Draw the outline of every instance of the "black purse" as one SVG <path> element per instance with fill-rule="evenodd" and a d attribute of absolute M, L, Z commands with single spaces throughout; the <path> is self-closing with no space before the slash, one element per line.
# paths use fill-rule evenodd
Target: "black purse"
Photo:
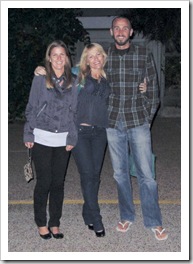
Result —
<path fill-rule="evenodd" d="M 28 183 L 35 178 L 36 175 L 35 170 L 34 164 L 32 160 L 32 156 L 31 154 L 32 150 L 29 148 L 27 149 L 28 155 L 28 160 L 26 164 L 24 166 L 24 173 L 25 179 Z"/>

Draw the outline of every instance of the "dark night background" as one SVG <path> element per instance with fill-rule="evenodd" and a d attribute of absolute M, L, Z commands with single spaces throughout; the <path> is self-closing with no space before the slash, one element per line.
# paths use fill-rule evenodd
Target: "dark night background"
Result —
<path fill-rule="evenodd" d="M 168 88 L 174 85 L 178 92 L 181 88 L 181 66 L 180 62 L 181 58 L 181 8 L 151 8 L 146 9 L 142 8 L 124 9 L 101 9 L 85 8 L 87 9 L 59 8 L 9 8 L 8 11 L 8 98 L 8 112 L 9 122 L 13 122 L 17 119 L 23 119 L 28 97 L 34 70 L 37 65 L 43 65 L 44 58 L 47 45 L 55 39 L 62 39 L 67 45 L 72 55 L 76 54 L 76 44 L 78 41 L 86 44 L 89 42 L 89 34 L 78 19 L 78 17 L 107 16 L 114 16 L 119 14 L 128 16 L 131 19 L 134 29 L 148 39 L 158 41 L 165 45 L 167 54 L 165 68 L 163 69 L 165 76 L 165 84 Z"/>

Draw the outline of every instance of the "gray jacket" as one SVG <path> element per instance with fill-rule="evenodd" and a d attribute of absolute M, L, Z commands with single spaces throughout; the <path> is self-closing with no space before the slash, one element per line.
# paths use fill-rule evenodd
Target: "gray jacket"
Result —
<path fill-rule="evenodd" d="M 24 142 L 34 142 L 34 137 L 33 132 L 34 128 L 37 128 L 52 132 L 59 133 L 64 132 L 68 132 L 67 140 L 66 144 L 75 146 L 77 142 L 77 131 L 75 123 L 76 122 L 77 100 L 78 91 L 74 83 L 71 88 L 65 89 L 64 90 L 55 88 L 47 89 L 46 86 L 45 76 L 34 76 L 32 84 L 28 102 L 25 113 L 26 117 L 26 122 L 24 128 Z"/>

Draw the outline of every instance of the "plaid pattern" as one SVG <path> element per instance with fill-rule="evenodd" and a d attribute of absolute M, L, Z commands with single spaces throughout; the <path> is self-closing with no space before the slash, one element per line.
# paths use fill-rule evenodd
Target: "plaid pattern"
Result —
<path fill-rule="evenodd" d="M 135 127 L 141 125 L 146 121 L 151 122 L 159 104 L 158 89 L 157 77 L 155 68 L 152 56 L 145 47 L 142 47 L 131 44 L 130 48 L 129 48 L 127 53 L 122 56 L 119 55 L 119 51 L 115 48 L 115 44 L 111 46 L 108 51 L 108 60 L 105 66 L 107 77 L 111 87 L 111 93 L 109 99 L 109 127 L 116 128 L 119 120 L 123 121 L 123 127 L 128 128 Z M 139 84 L 144 82 L 144 77 L 146 77 L 147 83 L 147 92 L 142 94 L 139 90 Z"/>

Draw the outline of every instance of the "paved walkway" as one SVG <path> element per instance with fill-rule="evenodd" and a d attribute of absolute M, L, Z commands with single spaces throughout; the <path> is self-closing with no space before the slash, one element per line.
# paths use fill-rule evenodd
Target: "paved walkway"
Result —
<path fill-rule="evenodd" d="M 151 231 L 144 228 L 142 219 L 137 182 L 136 178 L 132 176 L 133 192 L 136 209 L 136 220 L 127 233 L 118 233 L 115 228 L 119 219 L 119 214 L 117 202 L 117 193 L 112 170 L 108 149 L 106 153 L 101 178 L 101 184 L 99 197 L 100 201 L 101 212 L 107 235 L 103 238 L 97 238 L 93 232 L 87 229 L 83 222 L 81 214 L 82 206 L 82 197 L 80 187 L 79 176 L 72 156 L 69 165 L 65 185 L 65 198 L 63 208 L 63 215 L 61 221 L 61 229 L 64 233 L 64 239 L 58 241 L 53 238 L 49 241 L 45 241 L 39 237 L 38 232 L 33 219 L 33 204 L 32 200 L 33 194 L 34 182 L 26 183 L 24 179 L 23 170 L 23 166 L 26 161 L 26 150 L 22 142 L 23 123 L 9 124 L 9 139 L 8 182 L 9 186 L 8 191 L 9 206 L 8 215 L 8 247 L 7 260 L 16 259 L 20 260 L 24 259 L 49 260 L 106 260 L 166 260 L 185 259 L 180 253 L 185 250 L 181 245 L 181 125 L 180 118 L 164 118 L 158 117 L 155 121 L 152 129 L 153 143 L 153 151 L 157 157 L 156 162 L 156 176 L 159 190 L 160 204 L 163 220 L 163 225 L 167 230 L 169 234 L 168 240 L 164 241 L 157 241 Z"/>

